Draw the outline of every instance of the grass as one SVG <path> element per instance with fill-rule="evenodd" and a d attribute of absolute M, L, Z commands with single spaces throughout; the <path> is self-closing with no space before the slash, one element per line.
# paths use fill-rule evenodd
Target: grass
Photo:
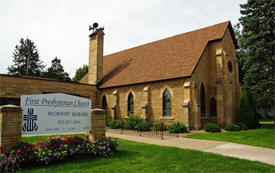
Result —
<path fill-rule="evenodd" d="M 182 173 L 187 172 L 244 172 L 275 172 L 275 167 L 267 164 L 238 159 L 214 154 L 191 150 L 186 150 L 173 147 L 167 147 L 134 142 L 118 139 L 121 145 L 118 152 L 114 156 L 107 158 L 84 158 L 80 160 L 76 160 L 52 165 L 45 167 L 24 169 L 18 172 L 24 172 L 28 173 L 35 172 L 39 173 L 50 172 L 73 173 L 99 172 L 122 173 L 159 172 L 178 172 Z M 23 137 L 23 141 L 31 142 L 34 143 L 41 139 L 47 137 L 43 136 L 44 137 Z M 77 136 L 83 136 L 82 134 Z"/>
<path fill-rule="evenodd" d="M 235 132 L 215 133 L 205 133 L 195 134 L 184 136 L 188 138 L 202 139 L 213 140 L 222 141 L 226 141 L 236 143 L 258 146 L 268 148 L 275 149 L 275 129 L 273 125 L 272 124 L 270 125 L 264 125 L 260 128 L 258 129 L 248 130 L 244 130 Z"/>
<path fill-rule="evenodd" d="M 274 122 L 274 119 L 272 118 L 262 118 L 264 119 L 260 119 L 259 122 L 270 122 L 270 123 Z"/>

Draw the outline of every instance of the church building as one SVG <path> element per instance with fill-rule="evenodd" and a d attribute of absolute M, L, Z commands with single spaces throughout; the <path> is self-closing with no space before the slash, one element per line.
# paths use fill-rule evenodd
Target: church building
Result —
<path fill-rule="evenodd" d="M 149 121 L 153 121 L 158 120 L 166 122 L 170 121 L 181 122 L 191 129 L 198 129 L 203 127 L 207 122 L 216 123 L 221 126 L 225 125 L 236 120 L 236 113 L 239 106 L 242 92 L 239 81 L 238 70 L 238 61 L 236 54 L 237 43 L 234 34 L 231 23 L 228 21 L 204 28 L 149 43 L 108 55 L 103 56 L 104 38 L 103 28 L 96 29 L 89 37 L 89 71 L 79 83 L 69 82 L 62 82 L 52 79 L 23 76 L 13 76 L 0 74 L 0 105 L 7 104 L 12 104 L 19 105 L 21 95 L 34 94 L 59 93 L 65 93 L 90 98 L 92 102 L 92 108 L 101 108 L 106 109 L 108 118 L 115 119 L 127 118 L 131 114 L 137 115 Z"/>
<path fill-rule="evenodd" d="M 238 60 L 235 52 L 237 44 L 231 24 L 229 21 L 221 23 L 197 30 L 181 34 L 105 56 L 103 56 L 103 45 L 104 35 L 103 28 L 96 29 L 90 36 L 89 63 L 89 73 L 79 82 L 97 85 L 97 106 L 107 110 L 108 118 L 114 119 L 127 118 L 129 114 L 137 115 L 147 120 L 177 121 L 185 124 L 190 128 L 202 128 L 204 124 L 211 122 L 223 126 L 227 123 L 234 122 L 236 118 L 236 114 L 241 98 L 241 88 L 239 83 L 238 68 Z"/>

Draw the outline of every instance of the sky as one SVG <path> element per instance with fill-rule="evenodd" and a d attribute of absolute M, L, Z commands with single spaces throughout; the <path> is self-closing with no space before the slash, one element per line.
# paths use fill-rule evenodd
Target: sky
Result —
<path fill-rule="evenodd" d="M 100 27 L 104 27 L 105 36 L 104 39 L 104 55 L 106 55 L 147 43 L 208 26 L 230 20 L 233 26 L 236 24 L 241 16 L 240 11 L 240 4 L 246 3 L 246 0 L 23 0 L 0 0 L 0 74 L 7 74 L 7 68 L 13 64 L 13 59 L 12 54 L 15 48 L 19 43 L 20 38 L 29 38 L 34 42 L 40 55 L 40 59 L 47 68 L 51 65 L 51 60 L 57 57 L 60 59 L 65 71 L 69 73 L 71 78 L 74 76 L 76 69 L 88 63 L 89 40 L 88 35 L 92 32 L 87 29 L 96 21 Z"/>

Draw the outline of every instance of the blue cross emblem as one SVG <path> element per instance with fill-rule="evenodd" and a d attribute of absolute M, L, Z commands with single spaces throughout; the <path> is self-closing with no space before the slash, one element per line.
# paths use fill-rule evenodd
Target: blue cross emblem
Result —
<path fill-rule="evenodd" d="M 34 111 L 33 108 L 28 108 L 28 114 L 24 115 L 23 117 L 23 121 L 25 121 L 23 126 L 22 129 L 24 131 L 37 131 L 38 129 L 38 127 L 35 121 L 37 121 L 37 115 L 34 115 Z"/>

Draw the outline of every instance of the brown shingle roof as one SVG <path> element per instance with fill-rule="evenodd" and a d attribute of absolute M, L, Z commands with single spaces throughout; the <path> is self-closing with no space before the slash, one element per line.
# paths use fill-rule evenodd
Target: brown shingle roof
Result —
<path fill-rule="evenodd" d="M 190 77 L 203 52 L 209 41 L 222 39 L 227 27 L 229 26 L 231 34 L 233 34 L 231 25 L 229 21 L 218 24 L 201 29 L 181 34 L 168 38 L 153 42 L 119 52 L 105 56 L 103 59 L 103 75 L 104 77 L 100 84 L 100 88 L 104 88 L 127 85 L 162 80 L 183 77 Z M 83 82 L 87 82 L 87 75 L 80 81 Z"/>

